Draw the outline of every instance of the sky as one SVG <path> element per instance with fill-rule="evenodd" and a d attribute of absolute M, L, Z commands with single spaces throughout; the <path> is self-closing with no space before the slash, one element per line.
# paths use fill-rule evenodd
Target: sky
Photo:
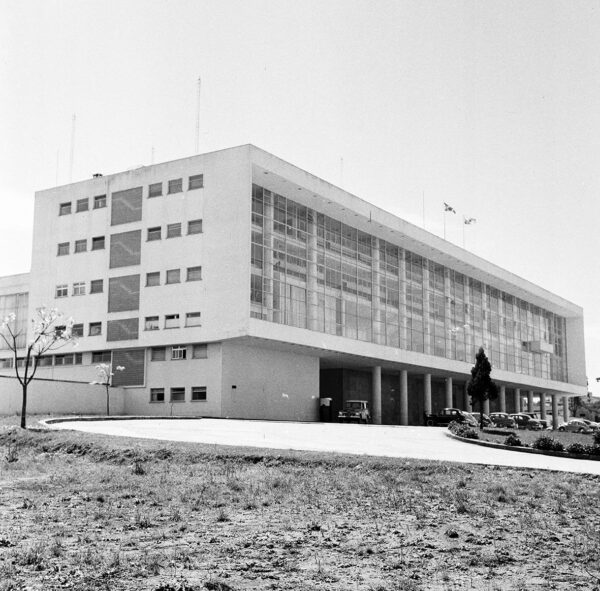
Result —
<path fill-rule="evenodd" d="M 443 202 L 450 204 L 458 213 L 447 214 L 446 239 L 458 245 L 468 250 L 577 304 L 584 308 L 587 370 L 591 392 L 600 395 L 600 305 L 600 2 L 585 1 L 317 0 L 0 0 L 0 276 L 28 271 L 30 266 L 34 191 L 62 184 L 191 155 L 195 152 L 198 82 L 201 77 L 199 152 L 252 143 L 392 213 L 443 237 Z M 475 223 L 465 228 L 462 216 L 477 218 Z"/>

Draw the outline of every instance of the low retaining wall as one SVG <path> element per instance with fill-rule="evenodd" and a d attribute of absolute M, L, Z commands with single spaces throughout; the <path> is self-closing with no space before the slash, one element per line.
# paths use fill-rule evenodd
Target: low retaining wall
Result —
<path fill-rule="evenodd" d="M 29 383 L 28 391 L 27 414 L 55 414 L 59 413 L 72 414 L 106 414 L 106 400 L 105 387 L 101 385 L 92 385 L 86 382 L 81 382 L 38 378 Z M 22 402 L 22 387 L 15 376 L 0 376 L 0 415 L 8 415 L 20 413 Z M 124 390 L 120 388 L 110 388 L 110 414 L 124 414 Z"/>

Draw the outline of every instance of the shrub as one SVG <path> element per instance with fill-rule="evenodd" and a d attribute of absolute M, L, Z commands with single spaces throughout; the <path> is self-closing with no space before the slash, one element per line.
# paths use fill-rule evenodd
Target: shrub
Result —
<path fill-rule="evenodd" d="M 584 455 L 588 453 L 588 446 L 582 444 L 577 442 L 570 444 L 566 449 L 567 453 L 573 454 Z"/>
<path fill-rule="evenodd" d="M 520 439 L 516 434 L 512 433 L 505 438 L 504 445 L 511 446 L 522 446 L 522 443 Z"/>
<path fill-rule="evenodd" d="M 586 447 L 586 452 L 590 455 L 596 456 L 600 456 L 600 445 L 596 444 L 592 445 L 588 445 L 584 447 Z"/>
<path fill-rule="evenodd" d="M 596 445 L 600 445 L 600 431 L 596 431 L 595 433 L 594 431 L 594 442 Z"/>
<path fill-rule="evenodd" d="M 452 433 L 460 437 L 471 439 L 479 439 L 479 433 L 473 428 L 465 424 L 459 423 L 453 421 L 449 424 L 448 428 Z"/>
<path fill-rule="evenodd" d="M 557 441 L 552 438 L 544 435 L 539 437 L 533 442 L 532 447 L 536 449 L 548 451 L 564 451 L 564 446 L 561 442 Z"/>

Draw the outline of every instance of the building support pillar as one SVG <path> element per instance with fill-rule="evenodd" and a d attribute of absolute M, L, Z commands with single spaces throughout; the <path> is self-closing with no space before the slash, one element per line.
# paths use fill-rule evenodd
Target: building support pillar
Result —
<path fill-rule="evenodd" d="M 464 387 L 464 407 L 466 411 L 471 412 L 472 410 L 472 406 L 470 397 L 468 393 L 468 381 L 466 381 Z"/>
<path fill-rule="evenodd" d="M 540 419 L 545 420 L 546 420 L 546 394 L 547 393 L 544 392 L 540 393 Z"/>
<path fill-rule="evenodd" d="M 526 412 L 533 413 L 534 411 L 534 391 L 529 389 L 528 393 L 528 397 L 527 401 L 528 411 Z"/>
<path fill-rule="evenodd" d="M 490 410 L 490 403 L 489 399 L 485 399 L 483 403 L 483 413 L 489 416 Z"/>
<path fill-rule="evenodd" d="M 445 385 L 446 389 L 445 394 L 446 407 L 449 408 L 453 407 L 453 382 L 451 377 L 447 377 L 445 381 Z"/>
<path fill-rule="evenodd" d="M 569 419 L 569 400 L 568 396 L 564 396 L 562 397 L 563 409 L 563 418 L 566 423 Z"/>
<path fill-rule="evenodd" d="M 500 412 L 506 412 L 506 386 L 502 385 L 500 388 L 499 397 L 499 402 Z"/>
<path fill-rule="evenodd" d="M 521 411 L 521 393 L 520 388 L 515 388 L 514 393 L 514 399 L 515 413 L 520 413 Z"/>
<path fill-rule="evenodd" d="M 426 373 L 424 376 L 424 413 L 432 413 L 432 402 L 431 379 L 431 374 Z"/>
<path fill-rule="evenodd" d="M 558 415 L 559 412 L 558 407 L 558 395 L 554 394 L 552 394 L 552 427 L 554 430 L 558 429 L 559 420 Z"/>
<path fill-rule="evenodd" d="M 405 426 L 408 425 L 408 372 L 405 370 L 401 370 L 400 375 L 400 424 Z"/>
<path fill-rule="evenodd" d="M 381 366 L 376 366 L 372 368 L 372 403 L 373 401 L 372 418 L 373 424 L 381 425 L 382 421 L 382 410 L 381 387 Z"/>

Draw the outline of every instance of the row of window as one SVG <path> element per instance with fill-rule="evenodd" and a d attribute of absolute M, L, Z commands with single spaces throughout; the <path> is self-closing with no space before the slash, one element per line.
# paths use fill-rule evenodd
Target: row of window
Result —
<path fill-rule="evenodd" d="M 92 251 L 105 249 L 105 235 L 91 238 L 91 249 Z M 76 253 L 87 252 L 88 248 L 88 240 L 86 239 L 74 240 L 74 247 L 73 252 Z M 57 256 L 64 256 L 70 254 L 70 242 L 64 242 L 62 243 L 58 243 Z"/>
<path fill-rule="evenodd" d="M 72 295 L 77 296 L 86 295 L 86 282 L 74 282 L 72 285 Z M 91 280 L 89 294 L 103 293 L 103 279 L 98 279 L 96 280 Z M 61 284 L 56 286 L 55 295 L 56 298 L 68 297 L 69 284 Z"/>
<path fill-rule="evenodd" d="M 191 312 L 185 314 L 185 327 L 197 327 L 201 326 L 201 312 Z M 164 328 L 167 329 L 180 327 L 180 314 L 170 314 L 164 316 Z M 145 321 L 144 330 L 148 331 L 159 330 L 160 328 L 160 316 L 146 316 Z"/>
<path fill-rule="evenodd" d="M 183 178 L 169 180 L 167 183 L 167 194 L 175 194 L 183 191 Z M 188 176 L 188 190 L 203 188 L 203 174 Z M 149 185 L 148 192 L 148 198 L 158 197 L 163 195 L 163 183 L 160 182 Z M 90 202 L 89 198 L 82 198 L 75 201 L 75 213 L 90 211 Z M 93 210 L 107 207 L 107 196 L 104 194 L 93 197 Z M 72 202 L 64 202 L 59 204 L 59 216 L 68 215 L 73 213 L 73 206 Z"/>
<path fill-rule="evenodd" d="M 170 389 L 170 398 L 169 402 L 186 402 L 186 387 L 174 387 Z M 207 401 L 207 388 L 204 386 L 195 386 L 191 388 L 191 401 Z M 165 402 L 165 388 L 151 388 L 150 393 L 150 402 L 157 403 Z"/>
<path fill-rule="evenodd" d="M 155 347 L 151 348 L 150 361 L 157 362 L 171 360 L 173 361 L 191 359 L 206 359 L 208 356 L 208 349 L 206 344 L 195 344 L 190 346 L 186 345 L 176 345 L 169 347 Z M 167 350 L 169 350 L 170 359 L 167 359 Z"/>
<path fill-rule="evenodd" d="M 194 281 L 198 281 L 202 279 L 202 266 L 196 266 L 186 268 L 186 282 Z M 175 284 L 181 282 L 181 269 L 171 269 L 166 271 L 166 279 L 165 284 Z M 161 272 L 150 272 L 146 274 L 146 286 L 148 287 L 161 285 Z"/>
<path fill-rule="evenodd" d="M 178 223 L 174 223 L 166 225 L 166 238 L 182 237 L 182 223 Z M 187 232 L 188 235 L 202 233 L 202 219 L 197 219 L 188 221 Z M 151 241 L 160 240 L 162 237 L 162 226 L 147 228 L 147 241 Z"/>

